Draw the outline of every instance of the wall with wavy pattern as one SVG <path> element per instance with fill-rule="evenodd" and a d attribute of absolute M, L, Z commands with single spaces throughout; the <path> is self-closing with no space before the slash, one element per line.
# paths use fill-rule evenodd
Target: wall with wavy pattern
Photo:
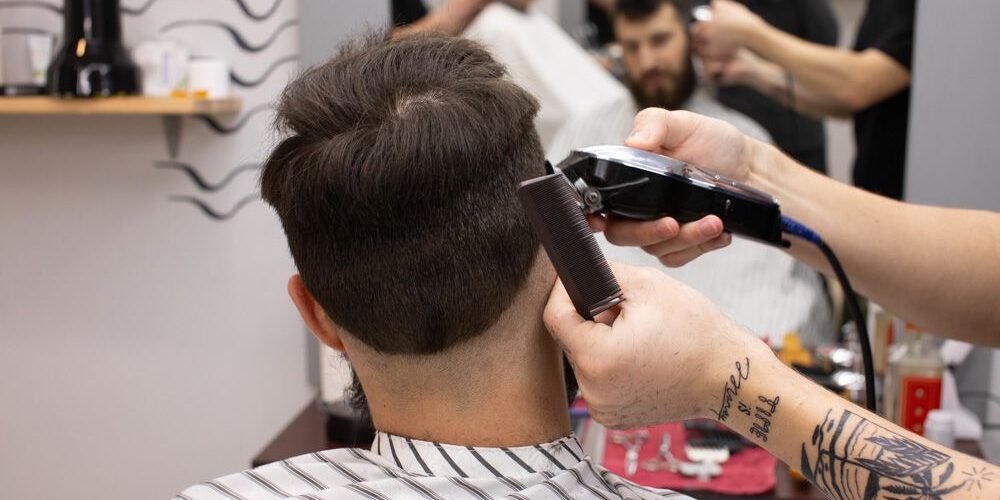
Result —
<path fill-rule="evenodd" d="M 284 290 L 293 268 L 277 218 L 256 196 L 259 165 L 272 143 L 270 103 L 298 68 L 298 0 L 123 0 L 125 38 L 129 46 L 160 34 L 187 42 L 196 54 L 221 56 L 231 62 L 233 89 L 245 102 L 240 116 L 184 120 L 178 151 L 170 155 L 158 117 L 0 117 L 0 445 L 0 486 L 3 498 L 166 498 L 189 484 L 240 469 L 307 403 L 312 393 L 306 378 L 306 337 Z M 0 1 L 0 28 L 61 30 L 61 0 Z"/>

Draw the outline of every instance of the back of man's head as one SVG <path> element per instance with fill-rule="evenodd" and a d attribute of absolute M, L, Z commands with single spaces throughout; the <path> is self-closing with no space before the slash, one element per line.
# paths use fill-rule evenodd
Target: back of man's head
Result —
<path fill-rule="evenodd" d="M 486 331 L 511 304 L 532 268 L 539 246 L 515 198 L 517 183 L 543 173 L 544 156 L 533 122 L 539 106 L 531 96 L 507 79 L 503 68 L 478 44 L 463 39 L 424 35 L 391 40 L 373 38 L 347 48 L 335 59 L 309 70 L 287 87 L 277 108 L 277 124 L 287 135 L 267 160 L 262 177 L 262 196 L 278 213 L 303 282 L 334 323 L 375 350 L 384 353 L 427 354 L 440 352 Z"/>
<path fill-rule="evenodd" d="M 648 18 L 659 11 L 665 5 L 669 5 L 673 7 L 680 18 L 684 19 L 690 8 L 690 4 L 688 0 L 616 0 L 613 13 L 617 16 L 622 16 L 631 21 L 639 21 Z"/>

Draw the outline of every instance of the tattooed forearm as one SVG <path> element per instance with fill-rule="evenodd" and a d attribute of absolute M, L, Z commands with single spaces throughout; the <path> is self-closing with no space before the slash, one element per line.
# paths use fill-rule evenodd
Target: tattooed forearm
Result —
<path fill-rule="evenodd" d="M 729 413 L 734 397 L 738 396 L 743 381 L 749 379 L 750 369 L 750 362 L 747 356 L 743 362 L 737 361 L 735 364 L 735 374 L 731 375 L 724 385 L 721 405 L 718 411 L 713 411 L 720 422 L 725 422 L 729 415 Z M 739 408 L 741 412 L 745 412 L 742 402 Z"/>
<path fill-rule="evenodd" d="M 975 469 L 957 474 L 951 456 L 931 448 L 847 410 L 838 413 L 832 409 L 813 431 L 811 443 L 803 443 L 801 449 L 801 471 L 810 481 L 824 490 L 832 498 L 841 499 L 912 498 L 930 499 L 942 498 L 956 492 L 982 486 L 982 482 L 992 480 L 988 471 Z"/>

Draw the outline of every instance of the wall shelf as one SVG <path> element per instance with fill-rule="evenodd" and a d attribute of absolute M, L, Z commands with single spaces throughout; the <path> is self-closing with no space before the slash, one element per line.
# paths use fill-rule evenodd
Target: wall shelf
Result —
<path fill-rule="evenodd" d="M 48 96 L 18 96 L 14 97 L 0 97 L 0 116 L 33 116 L 84 115 L 159 116 L 163 118 L 163 123 L 168 155 L 174 160 L 180 152 L 181 122 L 183 117 L 201 117 L 207 120 L 209 115 L 226 115 L 239 113 L 242 103 L 239 98 L 229 98 L 221 99 L 127 96 L 121 96 L 101 98 L 60 98 Z"/>
<path fill-rule="evenodd" d="M 74 99 L 43 96 L 25 96 L 23 97 L 0 97 L 0 115 L 149 115 L 172 116 L 216 115 L 237 113 L 242 106 L 239 98 L 213 99 L 125 96 L 119 97 Z"/>

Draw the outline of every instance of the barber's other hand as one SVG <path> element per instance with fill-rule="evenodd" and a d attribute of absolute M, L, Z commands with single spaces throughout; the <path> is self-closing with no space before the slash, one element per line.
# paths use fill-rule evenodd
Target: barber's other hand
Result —
<path fill-rule="evenodd" d="M 740 48 L 729 59 L 721 60 L 704 60 L 705 71 L 714 82 L 720 86 L 748 85 L 753 81 L 755 76 L 763 71 L 763 60 L 757 55 L 745 48 Z"/>
<path fill-rule="evenodd" d="M 703 167 L 739 181 L 745 181 L 749 178 L 752 160 L 757 151 L 757 143 L 742 134 L 731 124 L 685 111 L 669 111 L 658 108 L 649 108 L 640 112 L 635 118 L 632 132 L 624 144 L 629 146 L 664 155 Z M 717 216 L 709 216 L 698 221 L 682 225 L 672 218 L 641 222 L 613 218 L 603 219 L 594 216 L 589 220 L 595 231 L 603 231 L 608 241 L 619 246 L 636 246 L 659 259 L 667 267 L 680 267 L 705 253 L 729 246 L 732 236 L 723 232 L 723 223 Z"/>
<path fill-rule="evenodd" d="M 593 417 L 604 425 L 614 428 L 633 428 L 676 420 L 712 416 L 712 408 L 719 404 L 718 383 L 726 378 L 734 360 L 759 352 L 771 356 L 767 346 L 738 327 L 701 294 L 654 269 L 634 267 L 612 263 L 612 267 L 626 298 L 610 325 L 588 321 L 578 315 L 561 282 L 556 283 L 544 313 L 545 325 L 569 357 Z"/>
<path fill-rule="evenodd" d="M 696 23 L 692 28 L 692 32 L 696 51 L 702 57 L 712 59 L 726 59 L 730 57 L 740 48 L 746 46 L 750 37 L 766 23 L 761 18 L 742 4 L 728 0 L 713 0 L 712 5 L 712 19 Z"/>

